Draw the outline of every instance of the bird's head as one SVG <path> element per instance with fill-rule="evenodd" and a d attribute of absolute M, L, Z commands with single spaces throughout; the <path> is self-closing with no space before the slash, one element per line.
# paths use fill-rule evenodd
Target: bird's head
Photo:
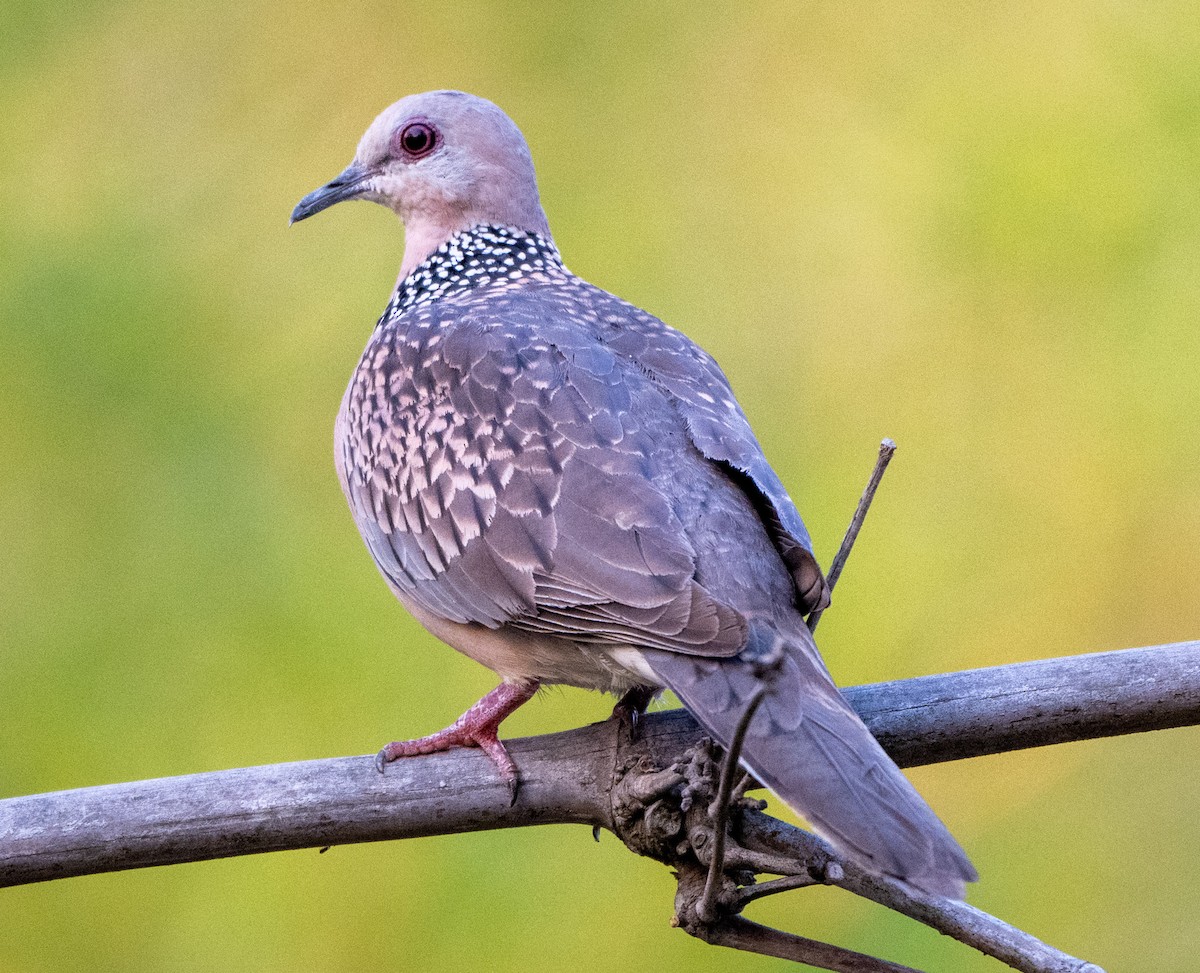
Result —
<path fill-rule="evenodd" d="M 458 91 L 436 91 L 406 97 L 383 111 L 361 137 L 353 162 L 332 181 L 304 197 L 293 210 L 291 222 L 297 222 L 346 199 L 366 199 L 389 207 L 401 218 L 407 228 L 402 278 L 455 233 L 483 223 L 511 226 L 550 237 L 547 220 L 540 204 L 532 159 L 523 135 L 509 117 L 490 101 Z"/>

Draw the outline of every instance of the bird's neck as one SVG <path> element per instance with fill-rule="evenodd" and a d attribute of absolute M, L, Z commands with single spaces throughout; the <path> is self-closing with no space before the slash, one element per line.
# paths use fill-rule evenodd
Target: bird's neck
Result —
<path fill-rule="evenodd" d="M 464 233 L 468 234 L 480 227 L 525 227 L 529 233 L 551 241 L 551 236 L 546 219 L 539 206 L 534 213 L 514 213 L 511 221 L 499 213 L 500 218 L 493 220 L 482 219 L 469 212 L 456 213 L 447 206 L 447 212 L 442 213 L 440 219 L 431 219 L 427 213 L 416 219 L 402 217 L 405 223 L 405 248 L 397 283 L 398 285 L 445 244 Z"/>
<path fill-rule="evenodd" d="M 397 282 L 397 286 L 441 246 L 466 228 L 459 226 L 443 226 L 430 221 L 405 223 L 405 248 Z"/>
<path fill-rule="evenodd" d="M 403 267 L 388 312 L 401 311 L 416 304 L 423 304 L 453 292 L 489 284 L 515 284 L 522 281 L 560 277 L 567 273 L 553 240 L 548 236 L 514 227 L 492 224 L 481 224 L 460 231 L 445 239 L 407 272 Z"/>

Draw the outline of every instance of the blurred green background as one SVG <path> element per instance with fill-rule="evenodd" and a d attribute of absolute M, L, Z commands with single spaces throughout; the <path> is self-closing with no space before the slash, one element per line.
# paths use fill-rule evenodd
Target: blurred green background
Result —
<path fill-rule="evenodd" d="M 392 285 L 402 249 L 402 228 L 381 208 L 346 205 L 289 231 L 292 204 L 340 171 L 376 111 L 408 92 L 456 86 L 497 100 L 527 132 L 556 237 L 570 268 L 684 328 L 722 361 L 828 564 L 883 435 L 901 447 L 820 636 L 835 677 L 849 683 L 1200 637 L 1200 381 L 1200 23 L 1193 3 L 910 4 L 419 4 L 2 0 L 0 24 L 0 796 L 248 765 L 372 752 L 384 741 L 439 729 L 494 683 L 491 674 L 423 634 L 386 591 L 353 527 L 331 468 L 332 422 L 343 387 Z M 668 927 L 673 886 L 665 870 L 581 829 L 551 828 L 263 856 L 66 881 L 0 892 L 0 972 L 75 970 L 684 969 L 785 969 L 785 964 L 707 947 Z M 1198 730 L 1181 730 L 930 767 L 911 775 L 971 854 L 983 877 L 971 901 L 1113 972 L 1191 969 L 1200 946 L 1194 891 L 1200 883 Z M 881 909 L 824 888 L 767 901 L 751 917 L 931 970 L 997 971 L 1000 965 Z M 612 701 L 566 689 L 531 704 L 505 725 L 512 736 L 600 720 Z"/>

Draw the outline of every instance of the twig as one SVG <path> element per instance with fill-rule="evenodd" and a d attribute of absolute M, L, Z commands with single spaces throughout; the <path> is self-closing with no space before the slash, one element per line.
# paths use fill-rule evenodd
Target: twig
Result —
<path fill-rule="evenodd" d="M 897 447 L 894 441 L 886 437 L 881 443 L 876 463 L 871 475 L 827 576 L 828 587 L 832 591 L 840 576 L 870 507 L 883 475 L 887 468 Z M 809 629 L 814 632 L 825 609 L 821 609 L 810 613 L 807 622 Z"/>
<path fill-rule="evenodd" d="M 746 886 L 738 890 L 737 899 L 737 904 L 739 908 L 744 906 L 755 900 L 779 893 L 812 886 L 820 883 L 805 871 L 805 873 L 785 876 L 777 879 Z"/>
<path fill-rule="evenodd" d="M 697 915 L 704 923 L 713 923 L 719 915 L 716 905 L 717 892 L 725 861 L 725 845 L 733 781 L 748 727 L 769 686 L 769 682 L 762 682 L 755 691 L 746 705 L 723 759 L 717 795 L 708 812 L 713 819 L 713 842 L 707 877 L 703 893 L 697 905 Z"/>
<path fill-rule="evenodd" d="M 742 775 L 738 782 L 733 789 L 730 799 L 733 802 L 742 800 L 748 791 L 761 786 L 761 784 L 750 773 L 743 771 Z"/>
<path fill-rule="evenodd" d="M 706 941 L 714 944 L 789 960 L 838 973 L 921 973 L 912 968 L 758 924 L 739 916 L 732 916 L 717 924 Z"/>

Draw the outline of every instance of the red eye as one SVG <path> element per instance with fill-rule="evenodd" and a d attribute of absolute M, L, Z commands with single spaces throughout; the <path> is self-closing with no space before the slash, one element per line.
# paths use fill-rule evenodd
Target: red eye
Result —
<path fill-rule="evenodd" d="M 436 146 L 438 141 L 437 132 L 430 124 L 423 122 L 412 122 L 404 127 L 394 138 L 393 143 L 395 148 L 403 155 L 413 159 L 421 158 L 433 150 Z"/>

